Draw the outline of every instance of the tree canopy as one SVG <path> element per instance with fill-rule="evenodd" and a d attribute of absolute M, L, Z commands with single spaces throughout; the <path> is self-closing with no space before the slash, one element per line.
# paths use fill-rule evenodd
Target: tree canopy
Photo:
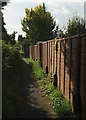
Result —
<path fill-rule="evenodd" d="M 7 29 L 5 27 L 6 23 L 4 22 L 4 18 L 2 13 L 2 41 L 3 39 L 6 44 L 11 43 L 9 44 L 14 45 L 16 43 L 15 38 L 16 33 L 15 30 L 12 34 L 8 34 Z M 8 6 L 7 5 L 10 0 L 7 0 L 7 2 L 2 2 L 2 7 L 1 5 L 2 8 L 0 9 L 4 9 L 4 6 Z"/>
<path fill-rule="evenodd" d="M 24 17 L 21 21 L 22 26 L 22 30 L 26 33 L 26 37 L 29 38 L 29 42 L 31 43 L 35 43 L 40 40 L 41 41 L 48 40 L 53 38 L 53 29 L 55 28 L 56 22 L 55 22 L 53 17 L 52 17 L 50 12 L 46 10 L 45 4 L 43 2 L 43 6 L 39 5 L 35 7 L 34 8 L 33 10 L 32 8 L 30 9 L 25 8 L 26 17 Z"/>
<path fill-rule="evenodd" d="M 65 35 L 67 36 L 65 37 L 68 37 L 80 34 L 86 33 L 85 24 L 84 19 L 81 17 L 76 13 L 76 17 L 73 13 L 73 18 L 71 19 L 69 19 L 68 24 Z"/>

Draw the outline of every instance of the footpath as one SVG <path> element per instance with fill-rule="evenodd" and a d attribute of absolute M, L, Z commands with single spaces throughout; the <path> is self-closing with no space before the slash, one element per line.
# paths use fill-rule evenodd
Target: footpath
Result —
<path fill-rule="evenodd" d="M 32 72 L 31 68 L 30 68 L 28 63 L 27 63 L 25 58 L 22 58 L 22 65 L 18 72 L 13 72 L 15 73 L 11 74 L 12 77 L 10 81 L 9 77 L 10 79 L 10 75 L 8 75 L 8 77 L 3 76 L 3 81 L 4 83 L 3 88 L 5 91 L 3 89 L 3 96 L 5 95 L 5 97 L 3 97 L 3 113 L 3 117 L 12 118 L 58 118 L 58 117 L 54 111 L 51 105 L 48 97 L 44 92 L 38 82 L 35 80 L 34 75 Z M 6 79 L 8 79 L 9 82 L 8 83 Z"/>

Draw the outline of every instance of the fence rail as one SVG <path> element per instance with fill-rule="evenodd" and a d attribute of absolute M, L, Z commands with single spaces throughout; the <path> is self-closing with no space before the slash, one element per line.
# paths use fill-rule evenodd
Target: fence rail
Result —
<path fill-rule="evenodd" d="M 74 112 L 80 112 L 82 115 L 82 120 L 84 120 L 86 119 L 85 115 L 86 109 L 86 34 L 82 35 L 78 35 L 73 37 L 62 39 L 60 39 L 56 41 L 55 39 L 40 43 L 35 45 L 29 46 L 29 51 L 28 53 L 31 59 L 37 60 L 38 59 L 42 67 L 47 74 L 48 74 L 51 72 L 52 75 L 56 75 L 57 79 L 55 80 L 55 84 L 59 89 L 62 93 L 63 94 L 64 94 L 66 99 L 70 99 L 72 104 L 73 104 Z"/>

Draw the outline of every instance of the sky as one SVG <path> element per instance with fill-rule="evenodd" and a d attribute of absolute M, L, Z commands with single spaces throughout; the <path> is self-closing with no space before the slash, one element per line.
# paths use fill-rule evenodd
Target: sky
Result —
<path fill-rule="evenodd" d="M 69 0 L 64 0 L 64 2 L 61 0 L 10 0 L 10 3 L 7 4 L 9 5 L 4 7 L 5 9 L 1 12 L 3 12 L 4 20 L 6 24 L 5 27 L 10 35 L 14 31 L 18 32 L 17 33 L 16 40 L 18 35 L 19 34 L 23 34 L 21 35 L 25 36 L 25 34 L 22 30 L 21 27 L 22 29 L 21 22 L 21 18 L 22 20 L 24 16 L 25 18 L 25 8 L 26 8 L 30 9 L 36 7 L 34 6 L 41 4 L 42 6 L 43 2 L 44 2 L 46 6 L 47 10 L 51 12 L 51 14 L 55 20 L 56 22 L 59 26 L 61 29 L 64 25 L 65 28 L 67 25 L 69 17 L 70 18 L 72 18 L 73 14 L 74 13 L 78 12 L 82 18 L 83 16 L 84 18 L 84 1 L 86 0 L 71 0 L 67 1 Z"/>

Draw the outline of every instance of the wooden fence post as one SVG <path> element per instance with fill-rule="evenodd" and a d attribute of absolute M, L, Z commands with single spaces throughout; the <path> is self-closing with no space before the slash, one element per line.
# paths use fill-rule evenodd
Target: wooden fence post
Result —
<path fill-rule="evenodd" d="M 57 87 L 58 85 L 57 78 L 57 61 L 58 57 L 57 59 L 58 53 L 58 40 L 56 43 L 56 47 L 55 45 L 56 49 L 55 51 L 56 57 L 56 67 L 55 65 L 56 68 L 55 68 L 54 81 L 54 86 Z"/>

